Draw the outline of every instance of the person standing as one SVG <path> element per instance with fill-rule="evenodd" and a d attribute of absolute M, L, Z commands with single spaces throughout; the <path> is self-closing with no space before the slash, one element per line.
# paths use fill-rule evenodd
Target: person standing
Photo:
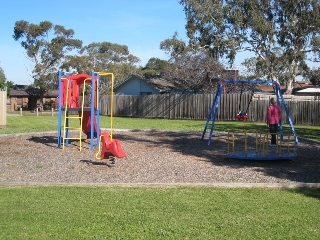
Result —
<path fill-rule="evenodd" d="M 276 135 L 278 128 L 278 124 L 280 123 L 281 119 L 281 111 L 279 106 L 278 106 L 274 97 L 270 98 L 270 105 L 267 112 L 267 124 L 270 130 L 271 136 L 271 144 L 270 142 L 269 146 L 276 146 Z"/>

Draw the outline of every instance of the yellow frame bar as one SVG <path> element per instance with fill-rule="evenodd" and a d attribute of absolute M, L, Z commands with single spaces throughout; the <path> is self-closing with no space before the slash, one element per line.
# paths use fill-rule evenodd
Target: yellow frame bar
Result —
<path fill-rule="evenodd" d="M 114 85 L 114 75 L 113 73 L 105 72 L 95 72 L 95 73 L 100 75 L 101 76 L 110 76 L 111 74 L 111 92 L 110 97 L 111 95 L 110 104 L 110 131 L 109 136 L 110 134 L 110 139 L 112 142 L 113 136 L 113 119 L 114 97 L 114 89 L 113 91 Z"/>

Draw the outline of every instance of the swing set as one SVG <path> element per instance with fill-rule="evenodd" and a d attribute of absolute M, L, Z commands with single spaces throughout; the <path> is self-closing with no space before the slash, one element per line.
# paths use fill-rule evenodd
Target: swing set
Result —
<path fill-rule="evenodd" d="M 240 121 L 246 121 L 248 118 L 248 112 L 250 104 L 252 100 L 254 94 L 254 90 L 252 90 L 251 96 L 247 107 L 245 111 L 243 110 L 241 110 L 241 103 L 243 91 L 244 88 L 243 87 L 244 84 L 242 80 L 242 86 L 240 94 L 239 108 L 239 112 L 236 114 L 236 118 Z"/>
<path fill-rule="evenodd" d="M 263 85 L 273 85 L 275 89 L 275 93 L 277 101 L 277 105 L 280 107 L 281 102 L 285 110 L 288 121 L 291 128 L 292 134 L 294 141 L 294 150 L 296 146 L 300 146 L 299 141 L 295 131 L 293 123 L 283 96 L 281 92 L 279 83 L 274 81 L 260 80 L 222 80 L 219 85 L 217 89 L 215 97 L 208 116 L 201 139 L 203 140 L 205 136 L 207 129 L 211 123 L 211 126 L 208 141 L 208 145 L 210 145 L 214 129 L 219 107 L 220 99 L 222 91 L 224 84 L 228 83 L 235 84 L 247 84 L 254 85 L 252 84 Z M 289 158 L 291 159 L 297 156 L 296 153 L 292 154 L 281 154 L 281 150 L 279 156 L 278 146 L 276 151 L 269 152 L 267 148 L 256 148 L 255 153 L 253 154 L 248 152 L 246 138 L 248 133 L 245 133 L 245 147 L 244 145 L 245 151 L 236 152 L 233 150 L 231 154 L 228 150 L 228 156 L 231 158 L 251 160 L 282 160 L 285 158 Z M 240 111 L 236 114 L 236 118 L 240 121 L 246 121 L 248 118 L 248 110 L 254 94 L 253 90 L 246 110 L 241 110 L 241 100 L 243 89 L 241 89 L 239 108 Z M 279 126 L 280 132 L 279 136 L 280 140 L 279 142 L 283 141 L 283 130 L 282 121 L 280 121 Z M 263 136 L 263 138 L 263 146 L 268 143 Z M 228 149 L 231 148 L 228 140 Z M 232 149 L 234 149 L 234 140 L 233 143 Z M 229 140 L 229 132 L 228 134 L 228 138 Z M 261 141 L 261 135 L 259 139 Z"/>

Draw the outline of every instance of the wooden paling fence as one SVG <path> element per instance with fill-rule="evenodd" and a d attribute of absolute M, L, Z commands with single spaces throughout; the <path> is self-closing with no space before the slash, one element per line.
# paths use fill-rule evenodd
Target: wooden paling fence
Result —
<path fill-rule="evenodd" d="M 114 116 L 149 118 L 184 119 L 192 119 L 203 120 L 207 119 L 210 110 L 215 96 L 215 94 L 197 94 L 193 95 L 183 94 L 165 94 L 161 95 L 134 96 L 122 95 L 114 96 Z M 236 120 L 236 114 L 241 110 L 247 110 L 248 105 L 248 121 L 265 122 L 267 109 L 269 105 L 269 98 L 258 98 L 254 97 L 250 103 L 251 94 L 242 94 L 240 99 L 240 94 L 222 94 L 220 100 L 219 109 L 216 120 L 227 121 L 232 121 Z M 295 99 L 286 101 L 290 116 L 294 124 L 303 125 L 320 125 L 320 101 L 300 100 L 296 98 Z M 101 101 L 101 115 L 110 115 L 110 96 L 102 96 Z M 288 123 L 284 107 L 282 104 L 282 115 L 283 123 Z"/>

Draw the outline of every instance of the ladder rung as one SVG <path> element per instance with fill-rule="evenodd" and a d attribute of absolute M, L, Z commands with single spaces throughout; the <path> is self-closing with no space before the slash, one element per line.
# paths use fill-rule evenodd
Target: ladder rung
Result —
<path fill-rule="evenodd" d="M 66 138 L 66 137 L 62 139 L 76 140 L 82 140 L 82 138 L 68 138 L 70 137 Z"/>
<path fill-rule="evenodd" d="M 65 127 L 65 129 L 79 130 L 83 130 L 81 128 L 71 127 Z"/>
<path fill-rule="evenodd" d="M 83 117 L 79 116 L 81 117 L 75 116 L 66 116 L 66 118 L 68 118 L 81 119 Z"/>

